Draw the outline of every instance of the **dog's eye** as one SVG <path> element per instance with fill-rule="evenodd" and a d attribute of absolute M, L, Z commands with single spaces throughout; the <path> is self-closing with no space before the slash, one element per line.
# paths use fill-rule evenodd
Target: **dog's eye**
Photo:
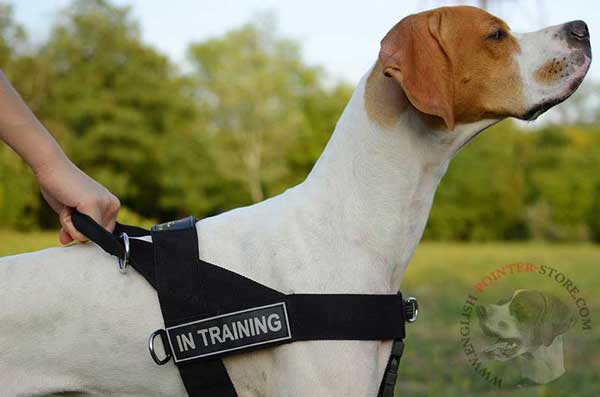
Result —
<path fill-rule="evenodd" d="M 500 41 L 507 37 L 507 32 L 502 29 L 498 29 L 486 37 L 490 40 L 499 41 Z"/>

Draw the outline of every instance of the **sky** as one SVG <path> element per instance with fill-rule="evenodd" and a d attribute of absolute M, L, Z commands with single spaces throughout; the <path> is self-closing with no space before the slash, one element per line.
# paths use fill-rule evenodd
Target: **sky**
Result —
<path fill-rule="evenodd" d="M 220 35 L 265 13 L 273 14 L 277 22 L 277 30 L 279 35 L 300 41 L 304 58 L 309 64 L 323 66 L 329 79 L 344 80 L 355 84 L 374 62 L 378 53 L 380 40 L 391 27 L 406 15 L 442 5 L 474 4 L 468 1 L 404 0 L 341 1 L 337 0 L 170 0 L 111 0 L 117 5 L 131 5 L 133 16 L 140 24 L 142 36 L 145 42 L 165 53 L 174 61 L 185 67 L 186 49 L 189 43 Z M 498 3 L 490 11 L 505 20 L 515 32 L 525 32 L 577 19 L 584 19 L 590 28 L 593 53 L 600 54 L 600 2 L 596 0 L 489 0 L 488 3 Z M 15 8 L 16 19 L 25 25 L 33 42 L 41 42 L 46 38 L 50 27 L 57 17 L 59 10 L 69 4 L 69 0 L 20 0 L 12 2 Z M 600 80 L 600 61 L 592 62 L 590 74 L 596 80 Z"/>

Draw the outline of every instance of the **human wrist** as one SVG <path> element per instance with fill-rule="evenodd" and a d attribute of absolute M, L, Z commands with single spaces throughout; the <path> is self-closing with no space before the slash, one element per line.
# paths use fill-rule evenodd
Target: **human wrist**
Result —
<path fill-rule="evenodd" d="M 46 174 L 51 173 L 59 169 L 68 167 L 72 164 L 60 147 L 52 137 L 51 140 L 45 144 L 41 145 L 36 152 L 29 156 L 31 158 L 24 158 L 31 168 L 37 178 Z"/>

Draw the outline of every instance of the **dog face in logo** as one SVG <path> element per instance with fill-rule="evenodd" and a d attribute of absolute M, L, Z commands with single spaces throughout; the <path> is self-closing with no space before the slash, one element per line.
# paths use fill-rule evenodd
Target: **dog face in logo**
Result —
<path fill-rule="evenodd" d="M 490 360 L 505 361 L 517 358 L 523 359 L 528 368 L 521 367 L 521 374 L 539 383 L 545 383 L 560 376 L 564 371 L 562 344 L 562 335 L 576 323 L 576 317 L 567 305 L 555 296 L 535 290 L 518 290 L 508 299 L 504 299 L 495 304 L 477 306 L 476 311 L 482 331 L 486 336 L 497 339 L 482 350 L 483 356 Z"/>
<path fill-rule="evenodd" d="M 489 358 L 501 361 L 506 361 L 528 352 L 532 352 L 541 347 L 548 347 L 552 345 L 557 336 L 564 334 L 573 324 L 576 320 L 574 315 L 566 304 L 556 297 L 543 292 L 532 290 L 517 290 L 510 299 L 500 300 L 498 304 L 480 305 L 476 309 L 482 331 L 487 336 L 497 338 L 496 342 L 483 349 L 484 354 Z"/>

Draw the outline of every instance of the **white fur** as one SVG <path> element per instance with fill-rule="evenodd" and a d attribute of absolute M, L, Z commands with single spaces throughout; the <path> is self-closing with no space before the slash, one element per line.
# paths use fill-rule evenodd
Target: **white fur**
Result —
<path fill-rule="evenodd" d="M 524 90 L 525 105 L 528 110 L 543 101 L 561 98 L 566 98 L 575 90 L 569 85 L 586 75 L 592 60 L 586 56 L 583 64 L 577 65 L 576 58 L 583 55 L 582 51 L 569 48 L 568 42 L 560 35 L 565 25 L 556 25 L 539 31 L 523 34 L 514 34 L 518 41 L 522 51 L 517 57 Z M 561 60 L 565 58 L 563 69 L 565 77 L 558 79 L 552 84 L 545 84 L 538 81 L 534 78 L 536 70 L 552 59 Z M 536 118 L 544 111 L 540 111 L 532 118 Z"/>
<path fill-rule="evenodd" d="M 454 154 L 466 141 L 498 120 L 486 120 L 467 125 L 459 125 L 453 133 L 432 131 L 409 107 L 396 124 L 388 128 L 381 128 L 367 117 L 363 97 L 368 72 L 358 85 L 325 150 L 305 182 L 274 198 L 197 222 L 200 254 L 202 259 L 235 271 L 283 292 L 376 293 L 395 293 L 422 234 L 437 186 Z M 54 391 L 79 391 L 94 395 L 157 396 L 184 396 L 185 392 L 176 367 L 171 363 L 163 367 L 156 366 L 147 354 L 146 341 L 149 333 L 163 326 L 156 293 L 133 269 L 126 276 L 118 273 L 116 261 L 93 244 L 64 247 L 4 258 L 0 262 L 0 391 L 5 396 L 44 394 Z M 390 350 L 390 342 L 326 341 L 309 341 L 227 358 L 225 363 L 240 396 L 375 396 Z"/>

